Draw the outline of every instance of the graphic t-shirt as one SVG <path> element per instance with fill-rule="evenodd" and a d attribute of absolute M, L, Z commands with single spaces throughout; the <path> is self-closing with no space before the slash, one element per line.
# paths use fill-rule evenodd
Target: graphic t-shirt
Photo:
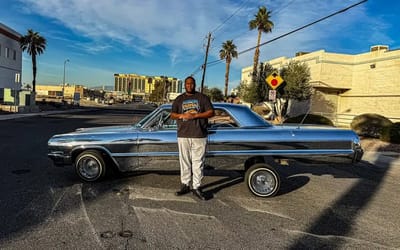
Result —
<path fill-rule="evenodd" d="M 176 113 L 181 114 L 188 112 L 193 114 L 200 113 L 213 109 L 210 99 L 205 95 L 199 92 L 195 92 L 195 94 L 191 95 L 183 94 L 177 97 L 174 102 L 172 108 L 172 112 Z M 201 118 L 203 119 L 183 120 L 177 120 L 178 128 L 178 132 L 177 130 L 178 137 L 187 138 L 202 138 L 207 137 L 207 131 L 208 119 Z"/>
<path fill-rule="evenodd" d="M 196 99 L 186 99 L 188 100 L 184 100 L 182 104 L 182 113 L 189 113 L 196 114 L 200 112 L 200 105 L 198 100 Z"/>

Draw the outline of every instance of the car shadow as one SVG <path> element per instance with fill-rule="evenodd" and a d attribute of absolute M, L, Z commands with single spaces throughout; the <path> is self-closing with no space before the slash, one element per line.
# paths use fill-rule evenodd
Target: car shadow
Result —
<path fill-rule="evenodd" d="M 325 248 L 334 249 L 339 249 L 346 248 L 346 240 L 338 240 L 338 238 L 332 236 L 342 236 L 344 237 L 352 235 L 357 219 L 363 211 L 375 197 L 382 186 L 386 175 L 391 168 L 391 163 L 398 158 L 394 157 L 390 160 L 383 163 L 383 156 L 379 155 L 374 164 L 366 163 L 362 161 L 354 165 L 351 175 L 358 175 L 358 181 L 331 205 L 321 212 L 321 213 L 304 231 L 287 249 L 304 249 L 308 248 L 317 249 Z M 352 208 L 346 210 L 345 218 L 340 212 L 344 207 Z M 386 151 L 384 146 L 377 151 Z M 341 166 L 335 166 L 339 169 L 346 170 Z M 381 244 L 385 245 L 383 241 Z M 366 171 L 368 169 L 371 171 Z"/>
<path fill-rule="evenodd" d="M 345 165 L 338 165 L 332 164 L 328 167 L 326 163 L 307 161 L 301 162 L 295 161 L 291 161 L 289 166 L 282 166 L 275 164 L 271 164 L 277 171 L 281 180 L 280 188 L 278 192 L 275 196 L 281 196 L 301 188 L 309 183 L 310 179 L 307 175 L 311 174 L 316 176 L 331 175 L 335 178 L 359 178 L 359 176 L 351 170 L 351 164 Z M 206 166 L 204 170 L 204 177 L 224 177 L 217 180 L 205 183 L 201 187 L 210 200 L 215 196 L 214 195 L 223 190 L 241 183 L 245 181 L 245 171 L 238 169 L 218 169 L 212 166 Z M 137 171 L 125 172 L 123 173 L 116 171 L 111 175 L 109 175 L 106 181 L 111 181 L 118 180 L 129 181 L 130 178 L 140 176 L 153 174 L 162 175 L 167 175 L 180 176 L 180 170 L 135 170 Z"/>

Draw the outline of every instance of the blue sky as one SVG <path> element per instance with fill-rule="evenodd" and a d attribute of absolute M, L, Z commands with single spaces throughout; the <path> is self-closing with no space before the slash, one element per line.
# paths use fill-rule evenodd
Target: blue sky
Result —
<path fill-rule="evenodd" d="M 261 42 L 265 42 L 360 1 L 356 0 L 269 0 L 265 1 L 241 0 L 119 0 L 1 0 L 0 22 L 12 28 L 23 35 L 30 29 L 38 32 L 47 39 L 47 49 L 38 59 L 37 84 L 62 84 L 64 60 L 70 60 L 66 65 L 66 83 L 81 84 L 89 87 L 105 85 L 112 86 L 114 82 L 113 73 L 134 73 L 144 75 L 165 75 L 182 79 L 196 71 L 195 77 L 200 84 L 202 74 L 200 67 L 204 60 L 206 39 L 208 32 L 212 32 L 212 40 L 209 57 L 209 62 L 217 60 L 221 44 L 227 40 L 233 39 L 238 51 L 243 51 L 256 45 L 257 31 L 248 29 L 248 23 L 262 4 L 272 11 L 271 20 L 275 23 L 272 33 L 263 34 Z M 292 57 L 299 51 L 314 51 L 323 49 L 328 52 L 355 54 L 367 52 L 372 45 L 381 44 L 389 45 L 390 49 L 400 49 L 399 31 L 400 19 L 396 16 L 400 8 L 400 1 L 392 0 L 370 0 L 363 4 L 301 31 L 260 47 L 260 60 L 264 61 L 283 56 Z M 240 55 L 231 63 L 230 88 L 239 85 L 241 68 L 252 65 L 254 50 Z M 207 67 L 205 86 L 224 88 L 225 63 L 221 62 Z M 32 83 L 31 58 L 24 52 L 22 83 Z"/>

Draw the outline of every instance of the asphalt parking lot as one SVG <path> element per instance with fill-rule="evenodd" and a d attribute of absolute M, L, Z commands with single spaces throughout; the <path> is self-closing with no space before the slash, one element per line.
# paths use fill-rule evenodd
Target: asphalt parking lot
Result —
<path fill-rule="evenodd" d="M 318 249 L 322 248 L 339 249 L 349 248 L 376 249 L 392 249 L 400 247 L 400 219 L 396 216 L 400 202 L 397 197 L 399 170 L 396 157 L 386 156 L 386 165 L 381 164 L 383 157 L 372 153 L 370 162 L 365 161 L 354 166 L 317 163 L 313 164 L 294 162 L 280 169 L 282 184 L 281 190 L 277 196 L 269 199 L 263 199 L 252 196 L 243 181 L 243 173 L 239 171 L 207 170 L 203 186 L 211 198 L 207 201 L 200 201 L 191 195 L 177 197 L 173 194 L 179 187 L 179 171 L 149 171 L 111 177 L 99 183 L 82 183 L 76 176 L 72 168 L 55 168 L 46 156 L 46 142 L 51 135 L 72 130 L 79 127 L 97 126 L 132 123 L 144 115 L 129 111 L 101 110 L 86 110 L 74 113 L 51 113 L 0 121 L 0 137 L 3 142 L 0 147 L 2 162 L 0 187 L 2 191 L 0 196 L 2 216 L 0 220 L 0 248 L 5 249 L 77 248 L 82 249 L 258 249 L 274 248 L 295 249 L 303 248 Z"/>

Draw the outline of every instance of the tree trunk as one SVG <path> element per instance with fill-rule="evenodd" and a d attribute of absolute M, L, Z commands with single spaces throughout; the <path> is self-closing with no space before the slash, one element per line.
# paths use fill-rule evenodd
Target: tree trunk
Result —
<path fill-rule="evenodd" d="M 32 83 L 33 93 L 37 92 L 36 91 L 36 78 L 37 68 L 36 61 L 36 57 L 33 53 L 32 56 L 32 60 L 33 74 L 33 78 Z"/>
<path fill-rule="evenodd" d="M 225 82 L 225 86 L 224 95 L 226 99 L 227 97 L 228 87 L 229 77 L 230 65 L 230 61 L 231 60 L 227 59 L 226 64 Z"/>
<path fill-rule="evenodd" d="M 257 46 L 255 50 L 254 58 L 253 69 L 253 81 L 254 81 L 257 70 L 259 57 L 259 48 L 261 37 L 262 32 L 259 28 L 258 33 Z"/>

